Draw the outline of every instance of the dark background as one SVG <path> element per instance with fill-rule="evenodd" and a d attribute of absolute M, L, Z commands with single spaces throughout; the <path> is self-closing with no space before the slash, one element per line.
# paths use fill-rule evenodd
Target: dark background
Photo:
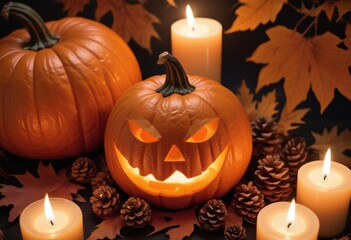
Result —
<path fill-rule="evenodd" d="M 138 60 L 144 79 L 156 74 L 164 74 L 164 68 L 156 64 L 159 54 L 165 50 L 170 51 L 170 27 L 172 23 L 181 18 L 185 18 L 185 4 L 190 4 L 196 17 L 208 17 L 218 20 L 222 25 L 224 30 L 228 30 L 235 18 L 234 11 L 237 0 L 192 0 L 186 1 L 180 0 L 176 1 L 178 8 L 171 7 L 165 0 L 148 0 L 144 5 L 149 11 L 160 19 L 161 23 L 153 25 L 160 36 L 160 40 L 153 38 L 151 42 L 152 55 L 132 40 L 128 43 Z M 223 39 L 222 84 L 236 93 L 243 79 L 253 92 L 256 87 L 258 75 L 263 66 L 244 60 L 252 55 L 255 49 L 262 43 L 268 40 L 265 30 L 279 23 L 292 28 L 302 16 L 285 4 L 276 21 L 259 27 L 253 31 L 248 31 L 224 34 Z M 338 130 L 342 131 L 346 128 L 351 128 L 351 101 L 335 90 L 335 97 L 324 113 L 320 115 L 320 106 L 313 93 L 309 92 L 307 100 L 299 105 L 298 108 L 312 108 L 303 119 L 307 123 L 290 133 L 300 135 L 306 138 L 308 144 L 313 144 L 314 140 L 310 132 L 322 133 L 323 129 L 338 126 Z M 62 4 L 54 0 L 33 0 L 31 1 L 20 1 L 33 7 L 42 17 L 45 21 L 56 20 L 66 16 Z M 4 231 L 6 239 L 20 239 L 17 221 L 13 224 L 7 224 L 8 208 L 0 207 L 0 226 Z M 91 213 L 89 204 L 80 204 L 84 214 L 86 238 L 100 221 Z M 344 39 L 344 23 L 330 23 L 322 13 L 321 18 L 324 22 L 319 29 L 321 33 L 328 30 Z M 285 103 L 285 98 L 282 79 L 278 84 L 262 88 L 264 89 L 254 96 L 259 100 L 263 94 L 273 89 L 277 89 L 277 98 L 281 109 Z M 0 39 L 21 26 L 18 22 L 0 19 Z M 94 12 L 97 6 L 95 0 L 90 0 L 82 12 L 77 15 L 94 20 Z M 33 169 L 33 163 L 24 161 L 13 156 L 12 168 Z M 202 234 L 196 228 L 192 238 L 221 239 L 214 234 L 206 235 Z M 107 14 L 100 22 L 110 27 L 112 23 L 112 14 Z M 245 224 L 248 230 L 250 239 L 254 239 L 254 226 Z M 133 232 L 127 229 L 123 235 L 138 238 Z M 351 224 L 349 219 L 348 228 L 344 233 L 350 233 Z M 0 0 L 0 8 L 8 1 Z M 134 4 L 137 0 L 127 0 Z M 159 235 L 152 239 L 161 239 Z"/>

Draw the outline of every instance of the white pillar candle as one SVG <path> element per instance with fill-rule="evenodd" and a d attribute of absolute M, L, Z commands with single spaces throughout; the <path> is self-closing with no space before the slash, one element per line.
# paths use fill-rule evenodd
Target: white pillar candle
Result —
<path fill-rule="evenodd" d="M 298 170 L 297 187 L 297 202 L 306 206 L 315 212 L 319 219 L 320 223 L 319 237 L 332 237 L 337 235 L 342 232 L 346 224 L 351 194 L 351 172 L 349 168 L 337 162 L 331 162 L 330 169 L 330 173 L 323 171 L 324 160 L 310 162 L 304 165 Z M 330 155 L 326 154 L 325 162 L 330 162 Z M 328 169 L 328 164 L 324 167 Z"/>
<path fill-rule="evenodd" d="M 219 82 L 221 81 L 222 44 L 222 25 L 216 20 L 208 18 L 194 18 L 189 10 L 187 14 L 188 19 L 181 19 L 172 24 L 171 29 L 171 39 L 172 53 L 180 62 L 184 68 L 187 74 L 194 75 L 200 75 Z M 191 8 L 187 6 L 187 10 Z"/>
<path fill-rule="evenodd" d="M 266 206 L 260 211 L 257 218 L 256 235 L 256 240 L 279 240 L 283 239 L 296 240 L 317 240 L 318 236 L 319 224 L 317 216 L 308 208 L 300 204 L 296 204 L 295 209 L 295 216 L 292 218 L 288 216 L 288 212 L 292 212 L 290 206 L 292 205 L 288 202 L 277 202 Z"/>
<path fill-rule="evenodd" d="M 50 199 L 53 215 L 46 216 L 44 209 L 45 202 L 44 199 L 39 200 L 31 204 L 24 209 L 20 216 L 20 228 L 23 240 L 47 240 L 51 239 L 70 240 L 83 240 L 84 238 L 82 213 L 79 207 L 74 202 L 61 198 L 52 198 Z"/>

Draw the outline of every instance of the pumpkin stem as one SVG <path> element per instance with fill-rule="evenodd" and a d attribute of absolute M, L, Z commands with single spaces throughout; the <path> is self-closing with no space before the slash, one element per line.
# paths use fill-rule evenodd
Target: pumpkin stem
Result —
<path fill-rule="evenodd" d="M 195 86 L 191 85 L 185 72 L 182 66 L 178 60 L 174 56 L 167 52 L 164 52 L 159 55 L 159 59 L 157 63 L 160 65 L 164 64 L 166 68 L 166 79 L 164 84 L 160 88 L 156 89 L 156 92 L 161 93 L 164 98 L 174 93 L 179 93 L 177 94 L 185 95 L 190 93 L 195 90 Z"/>
<path fill-rule="evenodd" d="M 30 35 L 30 41 L 23 47 L 26 49 L 36 51 L 54 46 L 59 39 L 58 37 L 52 35 L 46 26 L 44 22 L 37 12 L 30 7 L 24 4 L 17 2 L 9 2 L 4 5 L 1 12 L 1 16 L 5 19 L 7 19 L 12 16 L 20 20 L 29 33 Z"/>

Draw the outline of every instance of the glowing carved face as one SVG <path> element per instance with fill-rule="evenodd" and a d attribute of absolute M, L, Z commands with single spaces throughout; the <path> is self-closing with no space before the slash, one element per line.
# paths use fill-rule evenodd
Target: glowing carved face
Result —
<path fill-rule="evenodd" d="M 218 83 L 201 78 L 190 78 L 191 83 L 196 86 L 196 90 L 186 95 L 172 94 L 166 98 L 154 91 L 164 83 L 164 76 L 158 76 L 135 85 L 122 97 L 111 112 L 105 133 L 105 148 L 106 160 L 112 176 L 116 182 L 127 194 L 144 198 L 150 203 L 157 206 L 175 209 L 184 208 L 194 204 L 204 202 L 212 198 L 222 196 L 235 186 L 244 174 L 250 159 L 252 147 L 250 124 L 243 108 L 233 94 Z"/>
<path fill-rule="evenodd" d="M 228 151 L 228 146 L 216 157 L 214 161 L 207 166 L 205 166 L 205 170 L 196 175 L 187 177 L 182 172 L 182 168 L 186 165 L 192 164 L 185 158 L 182 152 L 176 144 L 172 144 L 168 152 L 164 158 L 164 167 L 167 168 L 167 164 L 174 164 L 179 163 L 179 170 L 176 170 L 165 179 L 159 179 L 153 171 L 147 171 L 141 174 L 139 166 L 132 166 L 128 160 L 121 152 L 116 145 L 114 146 L 117 157 L 121 165 L 123 170 L 127 175 L 129 179 L 134 181 L 140 189 L 151 194 L 172 197 L 191 195 L 205 188 L 216 178 L 222 167 Z M 196 121 L 194 125 L 190 128 L 184 139 L 184 142 L 189 143 L 199 143 L 207 141 L 217 132 L 219 122 L 219 118 L 214 118 L 201 121 Z M 146 120 L 128 120 L 128 124 L 130 131 L 135 138 L 141 142 L 147 144 L 155 143 L 162 139 L 161 135 L 151 123 Z"/>

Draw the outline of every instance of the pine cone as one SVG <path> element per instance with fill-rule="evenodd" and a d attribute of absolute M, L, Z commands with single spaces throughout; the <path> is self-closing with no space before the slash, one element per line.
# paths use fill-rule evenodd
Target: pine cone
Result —
<path fill-rule="evenodd" d="M 220 199 L 210 199 L 200 210 L 198 216 L 198 220 L 201 226 L 204 230 L 213 231 L 214 231 L 220 228 L 223 224 L 225 220 L 227 213 L 226 207 Z"/>
<path fill-rule="evenodd" d="M 121 216 L 125 221 L 126 225 L 136 228 L 140 228 L 145 226 L 146 224 L 150 222 L 151 218 L 151 212 L 150 205 L 142 199 L 133 197 L 130 197 L 123 205 L 121 211 Z"/>
<path fill-rule="evenodd" d="M 247 236 L 246 231 L 244 227 L 236 224 L 234 224 L 226 226 L 224 232 L 224 236 L 225 240 L 243 240 L 247 239 Z"/>
<path fill-rule="evenodd" d="M 256 186 L 254 186 L 252 181 L 251 181 L 246 185 L 247 184 L 242 184 L 236 187 L 235 192 L 231 205 L 241 217 L 242 217 L 246 220 L 252 223 L 255 223 L 257 219 L 257 216 L 259 212 L 265 205 L 264 199 L 264 195 L 260 192 Z"/>
<path fill-rule="evenodd" d="M 290 184 L 289 169 L 285 165 L 283 161 L 281 161 L 279 155 L 268 155 L 264 158 L 259 160 L 259 164 L 257 169 L 255 172 L 255 184 L 260 191 L 264 194 L 266 200 L 270 202 L 275 202 L 279 201 L 288 200 L 292 192 L 292 188 Z"/>
<path fill-rule="evenodd" d="M 77 182 L 80 183 L 86 183 L 90 182 L 97 172 L 97 168 L 94 161 L 92 159 L 85 157 L 80 157 L 74 161 L 71 167 L 70 172 L 71 177 Z"/>
<path fill-rule="evenodd" d="M 120 202 L 120 197 L 115 188 L 111 187 L 107 185 L 102 185 L 93 191 L 93 195 L 90 199 L 90 203 L 92 204 L 92 209 L 93 211 L 98 217 L 103 218 L 109 216 L 116 211 Z"/>
<path fill-rule="evenodd" d="M 296 186 L 297 177 L 297 173 L 299 169 L 306 161 L 308 153 L 307 152 L 306 147 L 306 143 L 304 138 L 300 137 L 293 136 L 293 137 L 288 138 L 286 142 L 283 145 L 281 153 L 281 160 L 283 160 L 288 168 L 289 168 L 290 182 L 292 186 Z"/>
<path fill-rule="evenodd" d="M 277 125 L 273 118 L 258 117 L 251 122 L 252 131 L 253 145 L 253 156 L 258 157 L 275 154 L 279 152 L 279 145 L 282 140 L 281 136 L 277 130 Z"/>
<path fill-rule="evenodd" d="M 99 171 L 91 181 L 91 185 L 93 190 L 94 190 L 100 186 L 103 185 L 107 185 L 112 186 L 114 182 L 109 172 L 105 172 Z"/>

